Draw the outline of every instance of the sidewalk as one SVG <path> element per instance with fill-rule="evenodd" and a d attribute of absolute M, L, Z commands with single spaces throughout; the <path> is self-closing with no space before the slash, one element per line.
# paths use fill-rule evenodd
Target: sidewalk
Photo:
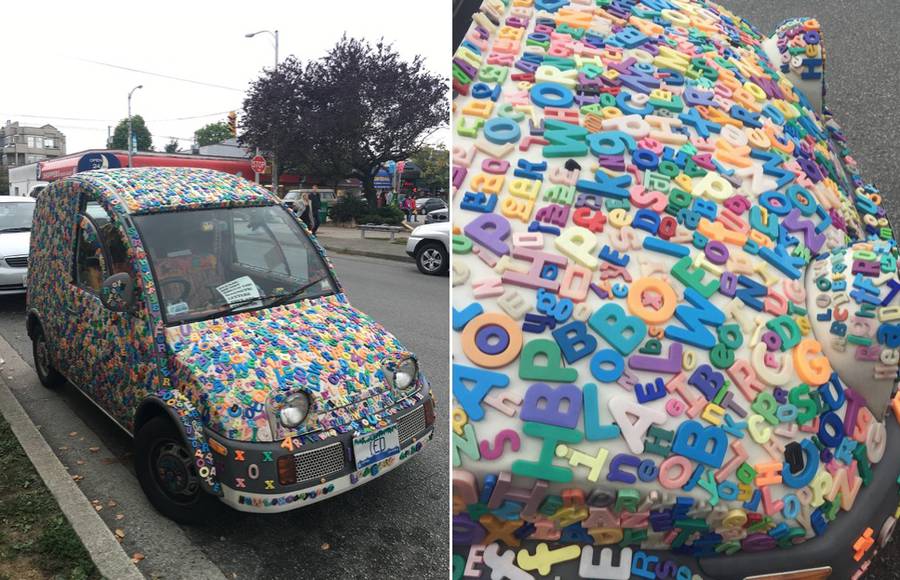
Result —
<path fill-rule="evenodd" d="M 397 233 L 394 240 L 390 241 L 390 234 L 386 232 L 365 232 L 365 239 L 360 236 L 360 231 L 354 227 L 338 227 L 329 224 L 321 226 L 316 235 L 318 241 L 330 253 L 335 253 L 357 255 L 392 260 L 411 262 L 414 260 L 406 254 L 405 248 L 408 237 L 408 232 L 404 231 Z"/>

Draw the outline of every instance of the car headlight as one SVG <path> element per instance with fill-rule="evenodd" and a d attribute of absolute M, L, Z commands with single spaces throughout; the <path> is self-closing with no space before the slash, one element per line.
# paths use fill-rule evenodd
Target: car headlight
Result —
<path fill-rule="evenodd" d="M 401 360 L 392 370 L 384 369 L 389 381 L 393 387 L 404 391 L 408 390 L 415 385 L 418 372 L 418 366 L 416 360 L 410 357 Z"/>
<path fill-rule="evenodd" d="M 294 428 L 303 423 L 309 413 L 310 403 L 308 396 L 303 393 L 297 393 L 288 397 L 278 412 L 278 417 L 281 424 L 287 428 Z"/>

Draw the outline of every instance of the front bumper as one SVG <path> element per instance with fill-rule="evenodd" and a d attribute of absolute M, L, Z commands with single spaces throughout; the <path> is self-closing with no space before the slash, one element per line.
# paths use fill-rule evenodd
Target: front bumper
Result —
<path fill-rule="evenodd" d="M 415 250 L 417 245 L 421 242 L 423 238 L 415 237 L 410 237 L 407 242 L 406 249 L 406 253 L 411 257 L 415 257 Z"/>
<path fill-rule="evenodd" d="M 26 292 L 25 282 L 27 273 L 27 267 L 8 267 L 0 258 L 0 295 L 4 295 L 21 294 Z"/>
<path fill-rule="evenodd" d="M 283 443 L 253 443 L 228 440 L 214 433 L 207 432 L 216 467 L 217 478 L 222 488 L 221 500 L 235 510 L 249 512 L 278 512 L 292 510 L 337 495 L 374 479 L 393 469 L 424 449 L 434 436 L 433 401 L 429 397 L 420 403 L 397 414 L 394 423 L 398 425 L 400 436 L 400 453 L 357 470 L 353 449 L 353 433 L 346 433 L 318 442 L 290 448 Z M 292 462 L 296 477 L 296 483 L 282 485 L 278 470 L 279 459 Z M 427 421 L 430 412 L 431 422 Z"/>

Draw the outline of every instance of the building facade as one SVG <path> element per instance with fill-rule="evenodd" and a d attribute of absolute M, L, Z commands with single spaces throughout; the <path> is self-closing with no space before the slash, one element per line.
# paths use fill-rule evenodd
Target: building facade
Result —
<path fill-rule="evenodd" d="M 53 126 L 48 124 L 38 127 L 26 126 L 7 120 L 4 126 L 0 128 L 0 165 L 13 167 L 36 163 L 40 161 L 65 155 L 65 135 Z"/>

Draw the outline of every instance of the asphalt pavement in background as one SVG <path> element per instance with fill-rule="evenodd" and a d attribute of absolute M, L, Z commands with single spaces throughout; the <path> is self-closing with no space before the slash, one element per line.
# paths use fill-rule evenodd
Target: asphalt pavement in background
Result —
<path fill-rule="evenodd" d="M 70 472 L 86 476 L 78 483 L 88 499 L 114 500 L 119 504 L 99 512 L 111 529 L 123 528 L 126 553 L 142 552 L 146 557 L 138 567 L 150 578 L 178 578 L 200 576 L 176 549 L 179 542 L 189 541 L 228 578 L 309 579 L 407 577 L 445 579 L 448 571 L 448 417 L 447 413 L 449 365 L 447 351 L 449 278 L 421 276 L 414 264 L 350 256 L 330 256 L 352 304 L 382 323 L 419 357 L 420 365 L 430 379 L 437 404 L 436 437 L 422 454 L 397 469 L 357 489 L 316 504 L 282 514 L 250 515 L 223 507 L 216 519 L 203 526 L 175 528 L 148 505 L 133 474 L 130 438 L 69 385 L 55 392 L 42 389 L 36 379 L 16 389 L 19 400 L 33 398 L 30 414 Z M 0 297 L 0 333 L 29 365 L 33 365 L 30 342 L 24 330 L 24 297 Z M 95 439 L 111 454 L 111 458 L 98 458 L 78 451 Z M 71 434 L 66 413 L 70 412 L 90 431 Z M 40 411 L 62 401 L 64 411 L 51 420 Z M 126 517 L 120 520 L 113 519 L 118 511 Z M 112 461 L 118 470 L 107 469 Z"/>
<path fill-rule="evenodd" d="M 896 48 L 900 18 L 900 0 L 862 0 L 851 2 L 844 0 L 723 0 L 719 3 L 748 21 L 764 34 L 771 35 L 782 20 L 802 16 L 815 17 L 820 23 L 825 45 L 827 94 L 824 101 L 842 128 L 865 181 L 875 184 L 881 191 L 895 234 L 900 225 L 900 151 L 896 137 L 900 134 L 900 108 L 897 103 L 900 86 L 900 55 Z M 870 567 L 866 578 L 879 579 L 900 578 L 900 540 L 898 532 L 894 540 L 880 552 Z"/>

